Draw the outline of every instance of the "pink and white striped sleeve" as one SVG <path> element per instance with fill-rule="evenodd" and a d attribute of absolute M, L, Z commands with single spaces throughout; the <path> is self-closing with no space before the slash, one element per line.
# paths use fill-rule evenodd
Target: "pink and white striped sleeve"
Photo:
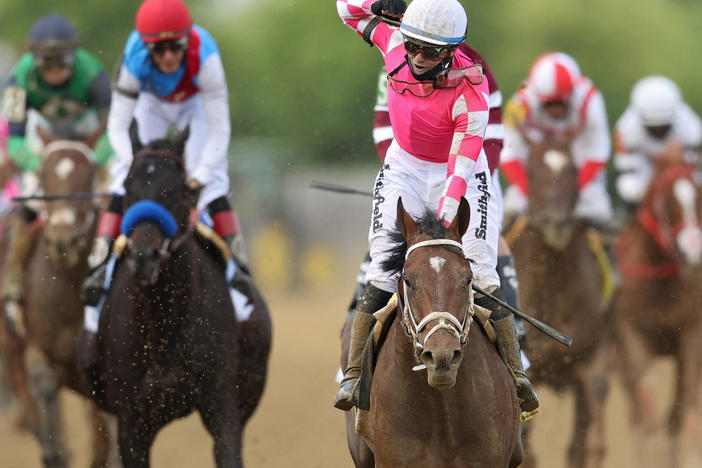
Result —
<path fill-rule="evenodd" d="M 378 0 L 337 0 L 337 10 L 339 15 L 343 22 L 354 30 L 362 37 L 366 28 L 372 20 L 376 17 L 371 10 L 371 5 Z M 393 31 L 387 23 L 381 22 L 375 26 L 373 31 L 370 36 L 370 40 L 380 49 L 384 55 L 387 51 L 389 41 Z"/>
<path fill-rule="evenodd" d="M 483 140 L 489 117 L 488 97 L 486 91 L 471 88 L 476 92 L 467 92 L 460 95 L 453 105 L 452 116 L 455 123 L 455 130 L 447 164 L 447 177 L 442 195 L 439 203 L 438 218 L 442 220 L 445 226 L 449 227 L 457 212 L 461 197 L 466 194 L 468 178 L 482 149 Z"/>

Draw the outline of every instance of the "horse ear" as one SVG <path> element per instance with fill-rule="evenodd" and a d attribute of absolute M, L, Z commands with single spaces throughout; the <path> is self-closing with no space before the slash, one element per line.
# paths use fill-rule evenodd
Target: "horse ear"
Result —
<path fill-rule="evenodd" d="M 138 125 L 136 119 L 133 119 L 130 125 L 129 130 L 129 134 L 131 142 L 133 154 L 135 154 L 143 148 L 143 144 L 140 140 L 138 133 Z"/>
<path fill-rule="evenodd" d="M 406 240 L 415 234 L 418 229 L 417 224 L 408 212 L 404 208 L 400 196 L 397 203 L 397 222 L 401 232 L 403 236 Z"/>
<path fill-rule="evenodd" d="M 49 133 L 40 125 L 36 125 L 36 132 L 43 144 L 45 146 L 52 142 L 53 140 Z"/>
<path fill-rule="evenodd" d="M 462 197 L 455 217 L 448 230 L 452 232 L 458 237 L 456 238 L 461 239 L 467 230 L 469 225 L 470 219 L 470 207 L 468 201 L 463 197 Z"/>
<path fill-rule="evenodd" d="M 190 135 L 189 124 L 186 128 L 175 137 L 174 143 L 176 146 L 177 153 L 180 155 L 184 154 L 185 145 Z"/>

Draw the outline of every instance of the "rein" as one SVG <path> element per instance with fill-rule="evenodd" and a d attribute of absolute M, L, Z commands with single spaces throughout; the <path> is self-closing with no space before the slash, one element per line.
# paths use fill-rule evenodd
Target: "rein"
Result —
<path fill-rule="evenodd" d="M 409 301 L 406 288 L 403 287 L 402 311 L 403 325 L 406 334 L 412 338 L 414 345 L 416 351 L 421 352 L 424 348 L 429 337 L 440 330 L 446 329 L 456 337 L 462 346 L 466 343 L 474 313 L 473 292 L 471 288 L 470 293 L 470 302 L 466 313 L 462 322 L 457 319 L 454 315 L 446 311 L 434 311 L 424 317 L 421 321 L 417 322 Z M 405 257 L 405 262 L 409 256 L 410 253 L 419 248 L 439 245 L 456 247 L 460 250 L 460 254 L 464 259 L 462 243 L 456 241 L 445 239 L 432 239 L 419 242 L 408 248 Z M 434 321 L 438 322 L 428 331 L 422 343 L 419 340 L 419 336 L 429 323 Z M 449 250 L 455 253 L 453 249 Z"/>

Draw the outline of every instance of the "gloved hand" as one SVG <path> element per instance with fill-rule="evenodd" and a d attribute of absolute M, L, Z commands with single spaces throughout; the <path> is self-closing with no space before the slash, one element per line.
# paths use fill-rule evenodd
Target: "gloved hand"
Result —
<path fill-rule="evenodd" d="M 108 138 L 106 133 L 104 133 L 98 140 L 94 148 L 94 154 L 95 160 L 98 166 L 102 167 L 114 154 L 114 152 L 111 146 Z"/>
<path fill-rule="evenodd" d="M 371 11 L 377 16 L 379 16 L 394 20 L 401 20 L 402 17 L 407 7 L 405 1 L 401 0 L 379 0 L 371 5 Z"/>
<path fill-rule="evenodd" d="M 7 145 L 7 149 L 10 156 L 14 163 L 22 170 L 28 172 L 33 172 L 37 170 L 41 163 L 41 159 L 31 151 L 24 137 L 18 136 L 11 136 L 8 140 Z"/>
<path fill-rule="evenodd" d="M 190 179 L 186 181 L 186 200 L 189 206 L 193 207 L 197 206 L 201 191 L 204 187 L 204 185 L 195 179 Z"/>

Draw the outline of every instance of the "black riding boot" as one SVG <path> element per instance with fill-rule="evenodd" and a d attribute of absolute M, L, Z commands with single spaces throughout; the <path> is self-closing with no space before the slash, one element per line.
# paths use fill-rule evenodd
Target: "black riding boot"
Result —
<path fill-rule="evenodd" d="M 88 263 L 90 270 L 83 282 L 82 289 L 82 298 L 86 306 L 96 307 L 100 299 L 106 292 L 105 283 L 107 266 L 114 242 L 113 237 L 97 235 L 94 240 L 90 255 L 88 259 Z"/>
<path fill-rule="evenodd" d="M 498 349 L 514 380 L 521 408 L 525 412 L 535 411 L 539 405 L 537 396 L 522 366 L 520 350 L 515 322 L 511 312 L 488 297 L 480 297 L 474 301 L 479 305 L 492 311 L 490 320 L 496 335 Z M 504 300 L 504 296 L 498 288 L 492 294 L 499 299 Z"/>
<path fill-rule="evenodd" d="M 348 355 L 348 361 L 340 387 L 334 399 L 334 406 L 346 412 L 358 404 L 357 386 L 361 371 L 360 364 L 362 352 L 371 329 L 371 325 L 374 318 L 372 314 L 387 304 L 392 294 L 377 288 L 370 284 L 367 284 L 358 303 L 353 316 Z"/>

